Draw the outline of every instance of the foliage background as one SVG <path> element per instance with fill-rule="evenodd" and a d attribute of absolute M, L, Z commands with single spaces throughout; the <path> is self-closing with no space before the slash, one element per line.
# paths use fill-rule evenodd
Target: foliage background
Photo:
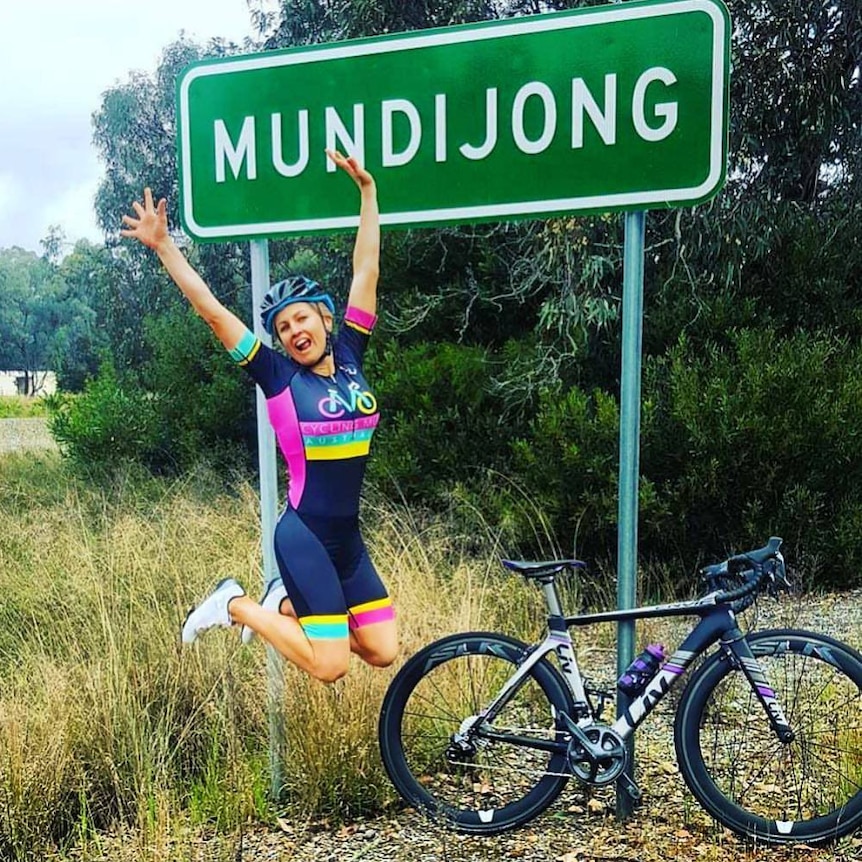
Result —
<path fill-rule="evenodd" d="M 862 179 L 862 23 L 857 0 L 774 2 L 731 0 L 733 62 L 729 178 L 726 188 L 707 205 L 647 215 L 639 549 L 644 559 L 687 578 L 697 562 L 783 534 L 791 556 L 818 585 L 862 584 L 861 445 L 860 183 Z M 509 554 L 556 550 L 607 563 L 615 557 L 622 229 L 617 215 L 386 233 L 384 238 L 381 322 L 368 365 L 386 415 L 377 437 L 370 482 L 386 495 L 457 517 L 478 510 L 493 524 Z M 181 475 L 203 458 L 229 479 L 256 466 L 252 389 L 182 302 L 151 253 L 116 238 L 115 227 L 145 182 L 169 199 L 171 224 L 178 225 L 173 81 L 188 61 L 240 50 L 222 41 L 199 47 L 182 38 L 168 47 L 153 74 L 137 73 L 107 92 L 94 121 L 94 139 L 106 167 L 96 209 L 107 238 L 104 245 L 81 244 L 61 259 L 58 234 L 47 236 L 42 257 L 0 251 L 0 320 L 4 364 L 25 361 L 11 352 L 22 328 L 46 333 L 39 360 L 53 362 L 69 395 L 55 399 L 53 429 L 71 462 L 101 475 L 132 459 L 158 474 Z M 596 4 L 505 0 L 379 3 L 314 0 L 283 3 L 276 13 L 251 0 L 263 50 Z M 298 268 L 324 279 L 343 303 L 349 279 L 351 236 L 271 242 L 273 278 Z M 195 245 L 178 234 L 191 259 L 221 299 L 249 319 L 248 260 L 242 245 Z M 23 322 L 27 304 L 65 311 L 42 324 Z M 552 535 L 556 548 L 543 548 L 539 536 Z"/>

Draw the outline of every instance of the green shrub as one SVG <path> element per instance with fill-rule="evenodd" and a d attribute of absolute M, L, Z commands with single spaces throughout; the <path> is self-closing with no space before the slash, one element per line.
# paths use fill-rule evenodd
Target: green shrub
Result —
<path fill-rule="evenodd" d="M 255 422 L 254 387 L 247 375 L 230 358 L 228 353 L 194 312 L 183 306 L 147 322 L 146 338 L 152 352 L 141 373 L 141 385 L 152 397 L 160 426 L 164 463 L 157 467 L 178 472 L 192 468 L 202 460 L 218 468 L 248 470 L 252 465 L 251 454 L 256 443 Z"/>
<path fill-rule="evenodd" d="M 862 479 L 862 348 L 845 337 L 804 333 L 788 337 L 751 329 L 731 332 L 723 343 L 695 349 L 684 337 L 662 357 L 646 359 L 642 397 L 639 493 L 639 549 L 642 560 L 676 572 L 666 582 L 690 591 L 693 571 L 701 562 L 764 543 L 770 535 L 782 535 L 790 563 L 799 563 L 816 583 L 838 587 L 862 584 L 862 512 L 858 492 Z M 529 428 L 521 429 L 507 460 L 497 454 L 494 468 L 450 480 L 448 498 L 482 511 L 500 535 L 507 552 L 533 553 L 550 538 L 561 550 L 603 564 L 616 558 L 618 503 L 619 417 L 617 398 L 599 388 L 588 393 L 575 386 L 544 389 Z M 490 448 L 486 436 L 475 450 L 475 464 Z"/>
<path fill-rule="evenodd" d="M 371 476 L 390 493 L 425 502 L 444 500 L 453 484 L 506 462 L 513 429 L 501 414 L 501 402 L 491 391 L 494 367 L 493 355 L 488 350 L 456 344 L 418 344 L 407 349 L 390 345 L 376 362 L 372 361 L 368 372 L 383 412 L 380 429 L 375 438 L 374 453 L 371 463 Z"/>
<path fill-rule="evenodd" d="M 808 569 L 825 582 L 839 586 L 860 583 L 862 536 L 858 491 L 862 477 L 862 349 L 841 336 L 801 333 L 783 339 L 768 331 L 743 330 L 729 333 L 725 342 L 694 351 L 683 337 L 667 355 L 648 364 L 644 391 L 651 407 L 645 410 L 642 468 L 662 505 L 653 516 L 645 512 L 642 531 L 644 547 L 664 558 L 680 555 L 691 563 L 701 554 L 719 556 L 729 549 L 756 545 L 772 534 L 785 537 L 789 555 L 807 557 Z"/>
<path fill-rule="evenodd" d="M 156 474 L 178 475 L 204 462 L 216 469 L 249 470 L 255 437 L 253 387 L 242 371 L 234 367 L 225 349 L 216 341 L 207 327 L 186 307 L 178 307 L 160 317 L 149 320 L 144 331 L 152 353 L 138 372 L 119 373 L 109 359 L 104 362 L 96 378 L 88 382 L 79 396 L 61 395 L 51 400 L 50 430 L 72 462 L 82 469 L 108 473 L 129 462 L 137 462 Z"/>
<path fill-rule="evenodd" d="M 132 460 L 148 464 L 161 462 L 163 456 L 158 419 L 153 401 L 143 390 L 121 383 L 111 362 L 105 361 L 96 378 L 86 384 L 83 393 L 75 396 L 59 396 L 51 401 L 50 431 L 65 454 L 76 467 L 86 471 L 110 471 Z"/>

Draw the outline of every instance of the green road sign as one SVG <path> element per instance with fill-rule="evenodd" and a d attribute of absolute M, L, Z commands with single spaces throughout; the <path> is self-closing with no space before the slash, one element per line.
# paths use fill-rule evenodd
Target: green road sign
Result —
<path fill-rule="evenodd" d="M 347 229 L 357 224 L 356 203 L 324 153 L 327 147 L 355 154 L 378 180 L 382 224 L 402 226 L 513 219 L 567 213 L 689 205 L 712 197 L 725 181 L 730 17 L 720 0 L 652 0 L 216 60 L 190 65 L 178 82 L 179 158 L 184 228 L 197 239 L 256 238 Z"/>

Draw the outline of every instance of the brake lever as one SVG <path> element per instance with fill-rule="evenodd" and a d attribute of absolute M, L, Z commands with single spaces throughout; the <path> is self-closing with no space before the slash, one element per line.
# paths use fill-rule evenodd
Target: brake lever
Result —
<path fill-rule="evenodd" d="M 783 557 L 779 554 L 777 559 L 770 561 L 769 567 L 769 582 L 767 590 L 771 597 L 777 598 L 780 593 L 791 593 L 795 590 L 787 574 L 786 567 Z"/>

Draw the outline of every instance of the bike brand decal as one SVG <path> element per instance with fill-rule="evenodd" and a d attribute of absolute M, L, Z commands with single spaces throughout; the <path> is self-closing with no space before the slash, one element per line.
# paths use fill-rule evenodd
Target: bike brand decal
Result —
<path fill-rule="evenodd" d="M 646 692 L 626 709 L 623 715 L 630 729 L 634 730 L 639 723 L 648 715 L 668 691 L 677 678 L 675 673 L 661 671 L 650 684 Z"/>
<path fill-rule="evenodd" d="M 803 651 L 803 655 L 816 657 L 830 664 L 834 667 L 841 669 L 841 666 L 833 654 L 833 651 L 827 646 L 807 642 L 804 647 Z"/>
<path fill-rule="evenodd" d="M 760 697 L 765 707 L 775 722 L 784 727 L 788 727 L 789 723 L 776 699 L 774 690 L 769 686 L 761 668 L 756 659 L 743 658 L 742 662 Z"/>
<path fill-rule="evenodd" d="M 481 641 L 473 648 L 462 642 L 444 646 L 434 651 L 429 657 L 423 669 L 423 674 L 440 664 L 456 657 L 472 654 L 494 655 L 510 661 L 517 661 L 518 656 L 511 654 L 508 648 L 503 644 Z"/>
<path fill-rule="evenodd" d="M 694 653 L 684 650 L 677 650 L 648 685 L 646 691 L 627 708 L 617 722 L 625 724 L 629 731 L 633 731 L 647 715 L 651 712 L 684 672 L 695 657 Z M 620 734 L 623 730 L 615 726 L 615 730 Z"/>
<path fill-rule="evenodd" d="M 832 649 L 827 645 L 807 641 L 803 643 L 801 654 L 808 657 L 813 656 L 839 669 L 843 669 Z M 757 644 L 757 655 L 773 655 L 782 656 L 793 651 L 790 641 L 785 640 L 779 641 L 765 641 Z M 766 647 L 770 648 L 767 653 Z"/>
<path fill-rule="evenodd" d="M 560 643 L 555 649 L 556 654 L 560 665 L 561 670 L 566 676 L 570 676 L 573 672 L 574 660 L 574 656 L 570 644 L 566 643 Z"/>

